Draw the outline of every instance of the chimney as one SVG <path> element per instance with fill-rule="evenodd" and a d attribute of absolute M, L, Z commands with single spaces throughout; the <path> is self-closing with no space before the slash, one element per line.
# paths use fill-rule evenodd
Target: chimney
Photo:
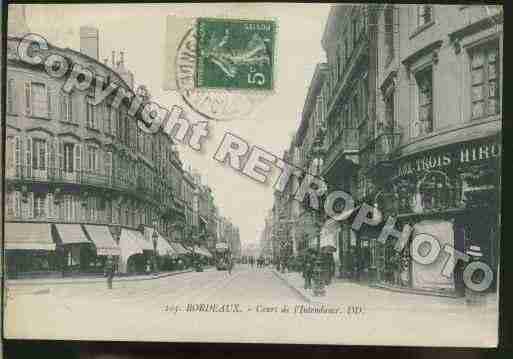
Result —
<path fill-rule="evenodd" d="M 115 59 L 115 51 L 112 51 L 111 56 L 111 61 L 113 70 L 116 66 Z"/>
<path fill-rule="evenodd" d="M 124 51 L 120 51 L 120 62 L 123 67 L 124 64 Z"/>
<path fill-rule="evenodd" d="M 97 28 L 86 26 L 82 26 L 80 29 L 80 51 L 84 54 L 98 61 L 99 57 L 99 33 Z"/>

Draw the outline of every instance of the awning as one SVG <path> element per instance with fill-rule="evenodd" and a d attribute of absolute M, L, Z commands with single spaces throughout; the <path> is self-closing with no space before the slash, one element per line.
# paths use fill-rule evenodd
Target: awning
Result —
<path fill-rule="evenodd" d="M 151 240 L 147 240 L 143 234 L 141 232 L 133 230 L 126 230 L 135 240 L 139 247 L 143 250 L 153 251 L 153 245 Z"/>
<path fill-rule="evenodd" d="M 321 250 L 330 251 L 336 251 L 337 247 L 337 243 L 338 235 L 340 231 L 340 226 L 339 222 L 332 219 L 328 219 L 324 224 L 321 230 L 320 235 L 320 244 Z"/>
<path fill-rule="evenodd" d="M 203 247 L 195 246 L 194 249 L 194 253 L 205 256 L 205 257 L 212 258 L 213 256 L 207 249 Z M 192 253 L 192 250 L 191 251 Z"/>
<path fill-rule="evenodd" d="M 117 256 L 121 255 L 121 250 L 114 240 L 108 227 L 99 225 L 84 225 L 86 233 L 87 233 L 94 244 L 96 248 L 98 256 L 102 256 L 109 255 Z"/>
<path fill-rule="evenodd" d="M 158 237 L 157 242 L 157 253 L 162 256 L 168 255 L 170 256 L 174 254 L 178 254 L 170 245 L 164 237 L 162 237 L 158 231 L 154 231 L 156 232 Z M 154 229 L 150 227 L 144 227 L 144 234 L 145 240 L 152 244 L 153 246 L 153 237 Z"/>
<path fill-rule="evenodd" d="M 5 250 L 40 250 L 53 251 L 56 247 L 51 235 L 51 225 L 47 223 L 11 223 L 5 222 Z"/>
<path fill-rule="evenodd" d="M 181 254 L 187 254 L 189 253 L 180 243 L 176 242 L 170 242 L 171 247 L 175 250 L 176 253 L 180 255 Z"/>
<path fill-rule="evenodd" d="M 92 243 L 89 241 L 82 228 L 79 224 L 55 224 L 56 229 L 62 243 L 63 244 L 71 244 L 88 243 Z"/>

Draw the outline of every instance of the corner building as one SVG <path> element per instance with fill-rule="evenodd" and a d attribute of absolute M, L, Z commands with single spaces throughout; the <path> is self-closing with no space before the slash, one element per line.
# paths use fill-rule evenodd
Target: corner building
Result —
<path fill-rule="evenodd" d="M 396 229 L 410 223 L 414 228 L 412 238 L 421 233 L 436 237 L 440 244 L 466 253 L 471 245 L 480 247 L 485 262 L 497 273 L 500 227 L 500 181 L 502 102 L 503 12 L 500 6 L 418 5 L 336 5 L 330 13 L 323 42 L 328 55 L 329 74 L 327 107 L 328 151 L 324 174 L 331 186 L 341 186 L 355 197 L 357 204 L 364 202 L 376 206 L 385 217 L 394 216 L 397 220 Z M 449 278 L 440 275 L 448 256 L 443 250 L 435 262 L 428 266 L 415 263 L 408 252 L 396 253 L 393 249 L 394 240 L 382 245 L 376 241 L 378 233 L 365 225 L 357 232 L 352 230 L 349 223 L 342 223 L 337 239 L 342 274 L 360 281 L 373 280 L 382 284 L 430 292 L 462 293 L 462 263 L 456 266 Z"/>

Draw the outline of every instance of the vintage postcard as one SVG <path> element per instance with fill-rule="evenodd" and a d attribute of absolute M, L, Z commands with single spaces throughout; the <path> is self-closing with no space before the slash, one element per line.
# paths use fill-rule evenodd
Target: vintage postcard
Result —
<path fill-rule="evenodd" d="M 9 4 L 5 89 L 5 190 L 3 258 L 3 321 L 5 338 L 16 339 L 264 343 L 470 347 L 497 347 L 498 329 L 503 77 L 503 8 L 491 5 L 226 3 L 158 4 Z"/>

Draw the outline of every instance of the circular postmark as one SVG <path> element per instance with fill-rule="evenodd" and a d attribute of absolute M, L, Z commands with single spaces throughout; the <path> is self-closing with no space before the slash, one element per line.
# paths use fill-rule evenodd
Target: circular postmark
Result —
<path fill-rule="evenodd" d="M 197 39 L 196 27 L 192 26 L 186 33 L 183 39 L 180 41 L 175 59 L 176 82 L 176 86 L 184 102 L 195 112 L 208 119 L 216 121 L 225 121 L 247 119 L 252 113 L 258 104 L 267 98 L 270 94 L 269 92 L 259 91 L 245 91 L 217 88 L 213 89 L 209 88 L 200 88 L 196 87 L 197 62 Z"/>

